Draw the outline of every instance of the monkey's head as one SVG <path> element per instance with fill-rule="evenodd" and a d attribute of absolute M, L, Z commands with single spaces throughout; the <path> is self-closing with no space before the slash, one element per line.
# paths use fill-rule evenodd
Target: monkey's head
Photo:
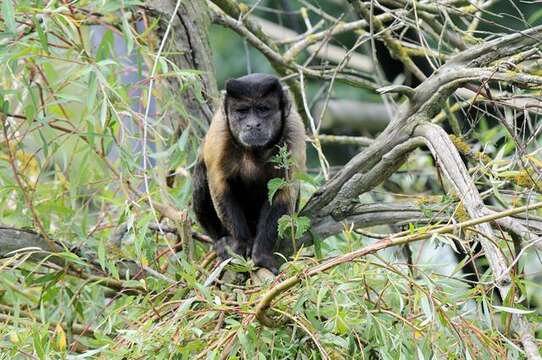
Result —
<path fill-rule="evenodd" d="M 284 119 L 288 116 L 289 105 L 278 77 L 266 74 L 252 74 L 235 79 L 227 80 L 226 86 L 225 109 L 231 134 L 238 144 L 249 150 L 260 150 L 269 148 L 277 144 L 281 137 Z"/>

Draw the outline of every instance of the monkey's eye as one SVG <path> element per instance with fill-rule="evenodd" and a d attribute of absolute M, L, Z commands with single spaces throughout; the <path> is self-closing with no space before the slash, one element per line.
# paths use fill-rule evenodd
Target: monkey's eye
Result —
<path fill-rule="evenodd" d="M 241 115 L 245 115 L 249 112 L 249 108 L 247 107 L 242 107 L 244 108 L 240 108 L 236 109 L 236 112 Z"/>
<path fill-rule="evenodd" d="M 269 113 L 271 109 L 269 107 L 265 106 L 259 106 L 255 109 L 261 114 L 265 114 Z"/>

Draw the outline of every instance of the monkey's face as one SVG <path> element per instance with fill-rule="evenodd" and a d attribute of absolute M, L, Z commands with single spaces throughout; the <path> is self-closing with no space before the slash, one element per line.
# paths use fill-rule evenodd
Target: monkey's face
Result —
<path fill-rule="evenodd" d="M 235 139 L 243 146 L 250 149 L 261 149 L 273 146 L 280 136 L 282 118 L 279 99 L 270 95 L 269 97 L 260 99 L 233 100 L 228 100 L 228 115 L 230 130 Z"/>
<path fill-rule="evenodd" d="M 251 150 L 258 150 L 272 147 L 277 143 L 281 135 L 284 107 L 282 89 L 277 78 L 273 76 L 261 74 L 253 74 L 238 79 L 227 81 L 226 86 L 226 108 L 231 134 L 240 145 Z"/>

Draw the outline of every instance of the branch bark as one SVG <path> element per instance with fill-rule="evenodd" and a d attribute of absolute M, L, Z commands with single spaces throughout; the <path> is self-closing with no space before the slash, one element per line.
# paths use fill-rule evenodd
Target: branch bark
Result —
<path fill-rule="evenodd" d="M 201 71 L 198 76 L 204 102 L 199 101 L 200 96 L 196 93 L 197 89 L 193 88 L 187 89 L 187 93 L 178 99 L 183 102 L 190 119 L 182 119 L 184 127 L 190 123 L 196 123 L 202 119 L 206 122 L 201 125 L 200 132 L 202 136 L 204 131 L 211 120 L 214 109 L 219 97 L 211 51 L 209 42 L 208 31 L 210 23 L 210 17 L 205 0 L 195 0 L 191 1 L 181 1 L 176 17 L 172 23 L 172 35 L 168 40 L 168 58 L 181 69 L 193 69 Z M 157 33 L 161 39 L 166 29 L 170 18 L 175 8 L 175 1 L 159 0 L 157 1 L 146 1 L 146 7 L 160 20 Z M 167 77 L 168 84 L 176 92 L 183 86 L 176 77 Z M 180 119 L 172 118 L 171 121 L 174 125 Z"/>

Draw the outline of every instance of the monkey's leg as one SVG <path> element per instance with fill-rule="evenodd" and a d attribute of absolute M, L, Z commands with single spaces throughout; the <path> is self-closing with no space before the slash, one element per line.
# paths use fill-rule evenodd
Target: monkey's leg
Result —
<path fill-rule="evenodd" d="M 244 256 L 247 248 L 241 245 L 233 237 L 229 235 L 228 231 L 219 218 L 215 209 L 211 196 L 208 183 L 206 167 L 203 161 L 198 161 L 193 172 L 193 208 L 197 219 L 200 224 L 214 241 L 214 248 L 220 258 L 224 260 L 231 256 L 229 250 Z"/>
<path fill-rule="evenodd" d="M 220 196 L 215 197 L 215 205 L 223 220 L 223 224 L 230 235 L 227 240 L 227 243 L 234 252 L 242 256 L 247 256 L 252 243 L 252 236 L 244 213 L 241 205 L 230 187 L 226 186 L 223 190 Z"/>
<path fill-rule="evenodd" d="M 252 258 L 255 264 L 255 265 L 266 268 L 276 274 L 278 273 L 277 263 L 274 257 L 273 252 L 277 236 L 278 221 L 281 216 L 288 213 L 288 206 L 286 202 L 280 199 L 274 199 L 272 206 L 266 201 L 261 211 L 258 223 L 258 232 L 252 248 Z"/>

